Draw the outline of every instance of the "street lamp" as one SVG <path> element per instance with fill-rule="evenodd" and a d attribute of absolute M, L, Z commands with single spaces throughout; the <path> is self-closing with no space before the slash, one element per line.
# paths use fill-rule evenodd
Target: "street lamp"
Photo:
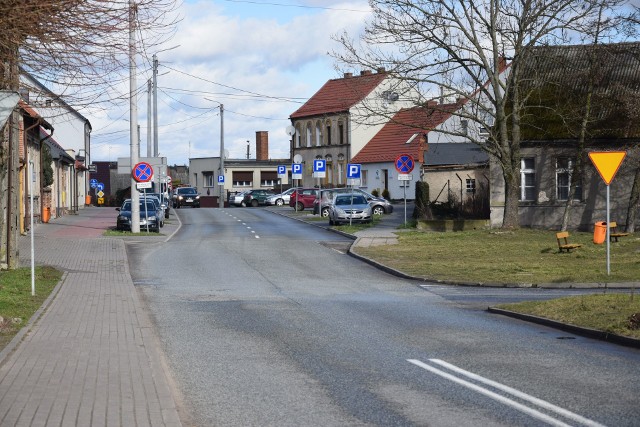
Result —
<path fill-rule="evenodd" d="M 209 101 L 219 103 L 220 115 L 220 176 L 222 176 L 222 182 L 218 182 L 220 190 L 219 203 L 219 208 L 224 209 L 224 152 L 224 105 L 217 101 L 206 98 L 205 99 Z"/>

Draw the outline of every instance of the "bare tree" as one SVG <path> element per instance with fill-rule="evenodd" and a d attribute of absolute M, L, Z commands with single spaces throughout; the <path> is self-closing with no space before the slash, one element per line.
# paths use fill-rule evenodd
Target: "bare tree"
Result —
<path fill-rule="evenodd" d="M 20 88 L 20 66 L 46 85 L 54 89 L 65 102 L 78 108 L 103 102 L 116 101 L 123 95 L 111 90 L 128 78 L 129 30 L 134 27 L 137 32 L 139 42 L 146 51 L 161 43 L 172 35 L 177 21 L 177 0 L 3 0 L 0 4 L 0 89 L 17 92 Z M 13 112 L 0 135 L 0 227 L 0 262 L 5 259 L 11 268 L 17 259 L 16 241 L 18 217 L 18 199 L 16 187 L 18 180 L 18 142 L 17 113 Z M 131 22 L 130 16 L 135 16 L 135 22 Z"/>
<path fill-rule="evenodd" d="M 485 139 L 474 133 L 464 135 L 488 152 L 501 168 L 505 186 L 505 201 L 502 227 L 507 228 L 519 228 L 518 206 L 519 202 L 521 123 L 529 93 L 523 89 L 533 87 L 521 70 L 534 46 L 565 43 L 572 38 L 572 30 L 588 22 L 596 22 L 600 8 L 607 9 L 627 2 L 621 0 L 370 0 L 374 16 L 367 27 L 360 46 L 346 35 L 338 38 L 345 52 L 333 54 L 340 63 L 350 66 L 358 65 L 373 68 L 383 66 L 393 75 L 411 86 L 417 95 L 405 92 L 416 105 L 424 105 L 426 101 L 440 97 L 463 99 L 465 107 L 453 113 L 464 119 L 474 121 L 489 133 L 489 137 Z"/>

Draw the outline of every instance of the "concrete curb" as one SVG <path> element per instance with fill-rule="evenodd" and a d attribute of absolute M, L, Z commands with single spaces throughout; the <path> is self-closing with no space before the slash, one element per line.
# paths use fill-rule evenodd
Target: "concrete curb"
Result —
<path fill-rule="evenodd" d="M 560 322 L 545 318 L 532 315 L 519 313 L 494 307 L 488 307 L 487 311 L 491 313 L 498 314 L 542 325 L 569 332 L 578 335 L 635 348 L 640 348 L 640 340 L 589 328 L 586 328 L 570 324 Z"/>
<path fill-rule="evenodd" d="M 0 352 L 0 366 L 2 366 L 6 361 L 9 355 L 11 355 L 23 339 L 26 334 L 30 331 L 33 326 L 40 318 L 57 295 L 68 275 L 68 272 L 64 271 L 60 280 L 43 303 L 34 313 L 23 328 L 21 328 L 8 344 Z"/>

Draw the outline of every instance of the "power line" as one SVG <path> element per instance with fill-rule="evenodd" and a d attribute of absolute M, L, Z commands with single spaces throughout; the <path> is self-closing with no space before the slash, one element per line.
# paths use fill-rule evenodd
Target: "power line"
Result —
<path fill-rule="evenodd" d="M 369 13 L 371 10 L 362 10 L 342 8 L 338 8 L 318 6 L 312 6 L 293 4 L 278 3 L 268 2 L 262 2 L 247 0 L 223 0 L 232 3 L 243 3 L 259 5 L 266 6 L 291 7 L 295 8 L 310 9 L 316 9 L 338 11 L 344 11 L 364 13 Z"/>

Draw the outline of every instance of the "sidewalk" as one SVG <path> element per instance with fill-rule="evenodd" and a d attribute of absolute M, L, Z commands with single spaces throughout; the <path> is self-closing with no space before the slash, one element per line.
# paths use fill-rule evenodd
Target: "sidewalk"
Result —
<path fill-rule="evenodd" d="M 132 282 L 123 238 L 102 237 L 103 231 L 114 226 L 117 213 L 113 208 L 88 207 L 80 210 L 78 215 L 68 215 L 34 227 L 36 265 L 53 265 L 66 273 L 45 304 L 40 317 L 26 327 L 0 354 L 0 426 L 181 426 L 178 412 L 158 341 Z M 22 266 L 30 266 L 30 234 L 20 238 L 20 261 Z M 166 239 L 166 237 L 146 237 L 142 239 Z M 166 225 L 162 232 L 167 235 Z"/>

